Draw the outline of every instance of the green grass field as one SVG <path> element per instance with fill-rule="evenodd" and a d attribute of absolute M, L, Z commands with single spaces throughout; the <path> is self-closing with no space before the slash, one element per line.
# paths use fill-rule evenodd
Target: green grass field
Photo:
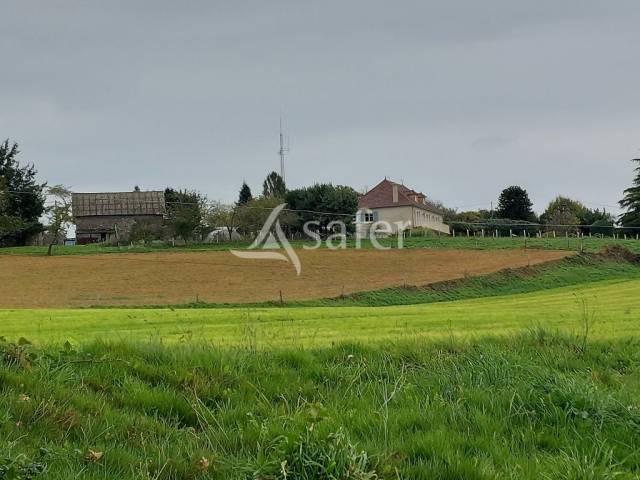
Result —
<path fill-rule="evenodd" d="M 583 254 L 552 263 L 416 288 L 390 289 L 339 298 L 283 305 L 219 306 L 192 305 L 199 308 L 139 308 L 0 310 L 0 479 L 258 479 L 262 480 L 491 479 L 640 479 L 640 268 L 631 256 L 614 251 L 604 255 Z"/>
<path fill-rule="evenodd" d="M 496 238 L 491 237 L 479 238 L 459 236 L 455 237 L 412 236 L 404 239 L 403 244 L 404 248 L 422 248 L 439 249 L 443 248 L 462 249 L 481 249 L 485 250 L 502 249 L 516 249 L 529 248 L 596 252 L 609 245 L 618 245 L 640 254 L 640 241 L 630 236 L 626 239 L 600 238 L 589 238 L 579 239 L 575 237 L 543 238 L 504 237 Z M 168 244 L 116 246 L 98 244 L 79 246 L 55 246 L 55 255 L 85 255 L 115 253 L 144 253 L 164 251 L 222 251 L 248 247 L 251 242 L 234 242 L 230 243 L 196 244 L 174 247 Z M 47 255 L 47 247 L 17 247 L 0 249 L 0 254 Z M 397 239 L 394 237 L 386 239 L 381 239 L 380 244 L 393 248 L 397 247 Z M 292 246 L 299 248 L 310 243 L 298 240 L 292 240 Z M 364 248 L 372 248 L 371 242 L 364 240 L 361 245 Z M 350 239 L 347 243 L 347 248 L 355 248 L 354 240 Z"/>
<path fill-rule="evenodd" d="M 452 338 L 436 344 L 419 341 L 389 342 L 375 346 L 348 343 L 333 347 L 310 349 L 293 348 L 258 351 L 248 348 L 222 350 L 195 343 L 169 347 L 156 343 L 84 343 L 76 349 L 3 344 L 0 368 L 0 478 L 93 479 L 407 479 L 634 479 L 640 474 L 640 344 L 635 340 L 584 343 L 578 338 L 552 334 L 542 329 L 499 340 L 467 342 Z"/>
<path fill-rule="evenodd" d="M 623 338 L 640 333 L 640 280 L 613 279 L 599 282 L 522 294 L 419 305 L 407 305 L 383 307 L 296 307 L 286 308 L 148 309 L 102 309 L 0 310 L 0 320 L 5 338 L 15 340 L 21 336 L 38 343 L 93 340 L 160 340 L 170 342 L 204 340 L 218 346 L 234 346 L 250 344 L 262 347 L 280 347 L 325 346 L 345 341 L 374 342 L 412 338 L 438 339 L 452 335 L 466 337 L 509 334 L 538 326 L 570 332 L 580 330 L 584 304 L 594 318 L 592 336 L 600 339 Z"/>

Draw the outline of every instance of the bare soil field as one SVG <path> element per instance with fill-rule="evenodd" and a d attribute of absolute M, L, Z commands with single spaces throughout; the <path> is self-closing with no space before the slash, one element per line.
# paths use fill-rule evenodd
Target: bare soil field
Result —
<path fill-rule="evenodd" d="M 403 285 L 420 285 L 561 259 L 571 253 L 562 251 L 532 250 L 475 251 L 471 250 L 347 250 L 335 251 L 321 250 L 296 250 L 302 264 L 302 274 L 298 277 L 291 263 L 272 260 L 246 260 L 237 258 L 228 252 L 175 252 L 46 257 L 11 255 L 0 255 L 0 308 L 40 307 L 45 308 L 103 306 L 166 305 L 196 302 L 222 303 L 226 302 L 243 303 L 279 300 L 281 291 L 284 300 L 336 297 L 342 294 Z"/>

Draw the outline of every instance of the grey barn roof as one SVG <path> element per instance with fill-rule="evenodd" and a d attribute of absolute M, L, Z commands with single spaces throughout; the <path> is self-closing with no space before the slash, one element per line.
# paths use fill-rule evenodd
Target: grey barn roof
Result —
<path fill-rule="evenodd" d="M 165 215 L 165 203 L 164 192 L 160 191 L 147 191 L 145 192 L 118 192 L 96 193 L 74 193 L 72 199 L 72 211 L 74 217 L 95 216 L 142 215 Z"/>

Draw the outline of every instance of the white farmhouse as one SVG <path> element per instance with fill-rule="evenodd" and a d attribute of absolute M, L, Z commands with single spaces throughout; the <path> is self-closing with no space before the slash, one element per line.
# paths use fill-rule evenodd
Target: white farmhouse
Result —
<path fill-rule="evenodd" d="M 356 220 L 356 230 L 359 235 L 368 236 L 372 225 L 376 222 L 386 222 L 391 225 L 393 233 L 397 233 L 400 224 L 404 225 L 401 229 L 423 228 L 446 234 L 450 233 L 449 227 L 443 223 L 443 212 L 427 200 L 426 196 L 403 185 L 385 179 L 359 198 Z"/>

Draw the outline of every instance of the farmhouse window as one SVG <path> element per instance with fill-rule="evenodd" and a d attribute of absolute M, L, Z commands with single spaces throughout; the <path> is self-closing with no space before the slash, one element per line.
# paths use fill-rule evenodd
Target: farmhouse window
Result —
<path fill-rule="evenodd" d="M 372 212 L 370 213 L 365 213 L 364 216 L 364 221 L 367 222 L 373 222 L 374 220 L 374 213 Z"/>

